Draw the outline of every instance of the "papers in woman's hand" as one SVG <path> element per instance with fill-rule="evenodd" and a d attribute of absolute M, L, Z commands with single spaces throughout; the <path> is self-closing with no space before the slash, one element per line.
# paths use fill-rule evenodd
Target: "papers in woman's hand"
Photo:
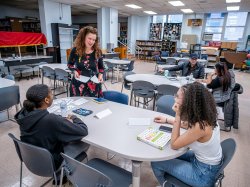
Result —
<path fill-rule="evenodd" d="M 151 118 L 129 118 L 129 120 L 128 125 L 135 126 L 147 126 L 151 124 Z"/>
<path fill-rule="evenodd" d="M 86 83 L 90 80 L 95 83 L 97 84 L 100 83 L 98 79 L 95 75 L 93 77 L 89 77 L 81 75 L 79 76 L 81 77 L 77 78 L 75 76 L 75 79 L 81 82 Z"/>

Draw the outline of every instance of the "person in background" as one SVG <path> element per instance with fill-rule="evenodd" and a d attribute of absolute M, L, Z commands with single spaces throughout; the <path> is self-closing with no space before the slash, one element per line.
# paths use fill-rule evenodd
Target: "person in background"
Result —
<path fill-rule="evenodd" d="M 162 72 L 166 71 L 164 70 L 173 71 L 181 71 L 181 76 L 188 76 L 192 74 L 193 74 L 193 78 L 198 79 L 203 79 L 205 75 L 204 67 L 201 63 L 197 62 L 198 56 L 198 55 L 194 53 L 190 55 L 190 57 L 189 62 L 185 62 L 181 63 L 180 64 L 173 67 L 163 68 L 159 71 Z"/>
<path fill-rule="evenodd" d="M 86 26 L 80 30 L 74 42 L 74 47 L 71 51 L 68 62 L 68 68 L 73 72 L 73 76 L 70 87 L 70 96 L 78 96 L 99 97 L 103 97 L 101 85 L 103 81 L 103 77 L 104 67 L 102 53 L 99 47 L 97 29 L 90 26 Z M 96 76 L 99 82 L 94 82 L 90 80 L 85 83 L 75 79 L 80 77 L 80 75 L 85 76 L 91 78 L 94 76 Z"/>
<path fill-rule="evenodd" d="M 173 128 L 171 136 L 171 149 L 179 149 L 185 147 L 191 148 L 183 155 L 175 159 L 151 163 L 154 174 L 162 186 L 165 180 L 165 175 L 171 175 L 189 185 L 197 187 L 208 187 L 213 186 L 216 180 L 215 177 L 222 164 L 222 149 L 220 143 L 220 129 L 216 122 L 217 115 L 216 106 L 212 95 L 207 88 L 206 88 L 200 83 L 197 82 L 183 86 L 179 89 L 176 95 L 173 109 L 176 113 L 175 118 L 160 116 L 155 117 L 155 122 L 160 123 L 168 123 L 173 125 Z M 181 127 L 188 129 L 182 134 L 180 132 Z"/>
<path fill-rule="evenodd" d="M 89 145 L 81 141 L 84 136 L 88 135 L 88 129 L 86 125 L 80 119 L 73 115 L 69 115 L 66 119 L 58 115 L 48 112 L 47 108 L 50 107 L 53 101 L 53 96 L 51 91 L 47 85 L 37 84 L 29 88 L 26 94 L 26 99 L 23 103 L 23 108 L 15 116 L 16 121 L 19 125 L 21 134 L 20 137 L 21 141 L 29 143 L 33 145 L 41 147 L 47 149 L 52 155 L 57 169 L 59 168 L 63 160 L 63 159 L 59 153 L 63 152 L 74 158 L 80 157 L 83 152 L 86 158 L 86 152 L 89 146 Z M 73 152 L 66 152 L 70 150 Z"/>
<path fill-rule="evenodd" d="M 207 84 L 207 88 L 212 89 L 212 91 L 215 101 L 217 105 L 222 107 L 224 106 L 224 102 L 230 99 L 230 95 L 235 86 L 235 76 L 232 70 L 228 70 L 228 67 L 226 62 L 220 62 L 215 64 L 215 71 L 207 76 L 207 79 L 197 80 L 199 81 Z"/>

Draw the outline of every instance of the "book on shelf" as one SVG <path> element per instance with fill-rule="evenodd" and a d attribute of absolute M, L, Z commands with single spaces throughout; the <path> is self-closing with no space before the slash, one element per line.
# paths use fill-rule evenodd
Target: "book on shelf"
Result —
<path fill-rule="evenodd" d="M 165 145 L 168 143 L 171 138 L 171 134 L 170 132 L 166 132 L 162 131 L 157 128 L 151 127 L 149 127 L 137 136 L 137 139 L 161 150 L 163 150 Z"/>

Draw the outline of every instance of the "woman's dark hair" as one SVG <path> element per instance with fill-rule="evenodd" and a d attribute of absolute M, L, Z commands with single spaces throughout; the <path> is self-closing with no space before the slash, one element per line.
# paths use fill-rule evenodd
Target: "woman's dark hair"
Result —
<path fill-rule="evenodd" d="M 38 84 L 31 86 L 28 90 L 26 94 L 27 101 L 26 99 L 23 103 L 24 108 L 28 111 L 32 111 L 36 108 L 37 108 L 41 107 L 43 102 L 46 97 L 48 97 L 49 93 L 50 90 L 48 86 L 43 84 Z"/>
<path fill-rule="evenodd" d="M 218 62 L 220 63 L 216 63 L 215 66 L 215 67 L 217 71 L 217 77 L 218 75 L 221 79 L 221 82 L 223 90 L 223 91 L 227 91 L 231 84 L 231 75 L 225 62 Z"/>
<path fill-rule="evenodd" d="M 93 48 L 95 51 L 95 56 L 96 58 L 100 58 L 102 53 L 99 47 L 98 36 L 97 29 L 91 26 L 87 26 L 81 29 L 80 30 L 74 42 L 74 47 L 76 47 L 76 54 L 80 56 L 85 55 L 85 50 L 86 48 L 85 43 L 85 39 L 87 34 L 91 33 L 96 35 L 96 39 Z"/>
<path fill-rule="evenodd" d="M 182 88 L 184 95 L 183 103 L 180 112 L 181 120 L 189 122 L 188 123 L 188 127 L 191 128 L 197 123 L 199 123 L 201 129 L 205 130 L 205 126 L 212 126 L 213 128 L 217 126 L 216 120 L 217 118 L 217 113 L 216 106 L 213 95 L 209 91 L 208 89 L 204 87 L 201 83 L 196 82 L 191 84 L 185 85 Z"/>

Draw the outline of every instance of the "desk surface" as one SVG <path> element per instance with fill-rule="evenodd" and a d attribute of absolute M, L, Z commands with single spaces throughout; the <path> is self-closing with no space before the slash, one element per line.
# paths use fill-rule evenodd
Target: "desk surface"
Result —
<path fill-rule="evenodd" d="M 78 108 L 82 107 L 93 111 L 93 114 L 82 118 L 87 125 L 88 126 L 89 134 L 81 140 L 94 146 L 105 150 L 109 152 L 117 154 L 125 158 L 138 161 L 160 161 L 174 158 L 179 156 L 186 152 L 187 148 L 183 148 L 178 150 L 174 150 L 170 148 L 170 142 L 165 146 L 164 150 L 160 150 L 138 140 L 137 139 L 137 135 L 144 131 L 148 126 L 128 126 L 128 118 L 152 118 L 151 125 L 158 127 L 161 125 L 153 122 L 153 118 L 158 115 L 164 115 L 157 112 L 134 107 L 117 103 L 111 102 L 109 101 L 103 104 L 99 104 L 95 102 L 88 98 L 85 99 L 91 100 L 82 105 L 76 107 Z M 98 119 L 94 117 L 94 114 L 108 108 L 112 111 L 112 114 L 103 118 L 104 119 Z M 74 100 L 79 99 L 75 97 Z"/>
<path fill-rule="evenodd" d="M 163 84 L 167 85 L 171 85 L 179 87 L 181 86 L 179 81 L 177 80 L 170 80 L 165 77 L 160 75 L 144 74 L 134 74 L 126 76 L 126 80 L 131 81 L 129 82 L 134 82 L 140 80 L 146 81 L 150 82 L 156 86 Z"/>
<path fill-rule="evenodd" d="M 3 78 L 0 78 L 0 88 L 2 88 L 11 86 L 15 85 L 15 81 Z"/>
<path fill-rule="evenodd" d="M 113 59 L 105 59 L 107 58 L 103 59 L 104 62 L 108 62 L 112 64 L 121 65 L 125 65 L 130 64 L 130 61 L 129 60 L 125 60 Z"/>

